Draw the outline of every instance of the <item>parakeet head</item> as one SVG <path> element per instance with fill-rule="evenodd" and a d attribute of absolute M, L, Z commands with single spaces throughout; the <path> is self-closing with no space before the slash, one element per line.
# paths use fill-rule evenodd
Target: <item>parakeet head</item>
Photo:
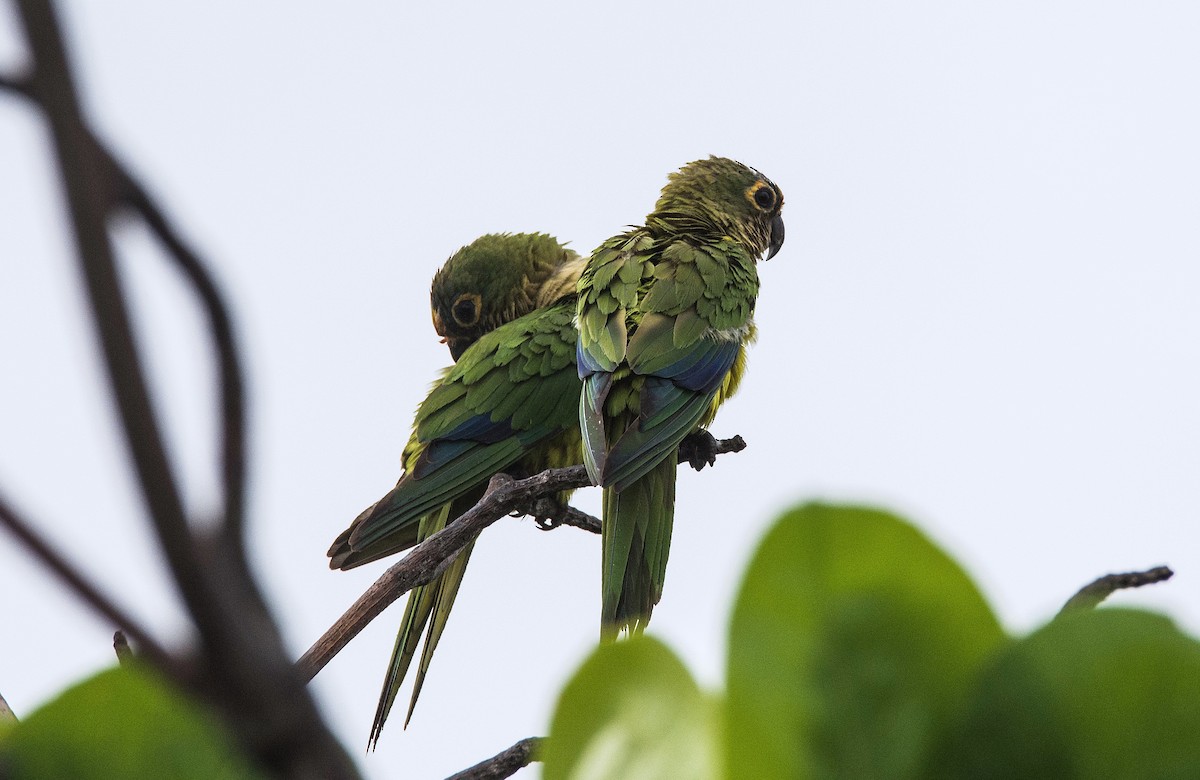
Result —
<path fill-rule="evenodd" d="M 466 349 L 483 335 L 497 327 L 552 302 L 562 295 L 573 290 L 585 260 L 548 234 L 487 234 L 453 254 L 435 275 L 430 292 L 434 328 L 448 346 L 456 362 Z"/>
<path fill-rule="evenodd" d="M 728 236 L 744 244 L 756 255 L 766 253 L 766 259 L 773 258 L 784 242 L 784 226 L 781 216 L 784 195 L 775 184 L 756 170 L 730 159 L 714 157 L 689 163 L 671 175 L 652 213 L 647 217 L 647 226 L 684 234 L 699 234 L 714 238 Z"/>

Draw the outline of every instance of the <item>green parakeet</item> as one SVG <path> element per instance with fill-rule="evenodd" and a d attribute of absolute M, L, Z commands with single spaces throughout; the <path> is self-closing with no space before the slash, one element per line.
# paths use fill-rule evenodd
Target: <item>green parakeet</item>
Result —
<path fill-rule="evenodd" d="M 574 362 L 575 285 L 585 260 L 547 235 L 536 234 L 484 235 L 452 256 L 434 278 L 431 295 L 434 325 L 458 362 L 436 383 L 418 409 L 413 432 L 401 458 L 404 472 L 394 489 L 360 515 L 329 549 L 331 569 L 348 569 L 409 548 L 441 529 L 477 502 L 494 473 L 531 474 L 580 462 L 580 439 L 574 406 L 581 388 Z M 426 633 L 405 725 L 411 717 L 433 654 L 446 624 L 472 549 L 467 547 L 441 577 L 411 591 L 385 679 L 369 741 L 375 744 L 418 646 L 423 629 Z"/>
<path fill-rule="evenodd" d="M 591 256 L 578 283 L 578 371 L 584 383 L 579 405 L 584 461 L 593 482 L 603 487 L 602 638 L 610 641 L 622 630 L 642 632 L 662 594 L 672 529 L 677 452 L 680 442 L 690 433 L 710 423 L 719 405 L 736 390 L 745 366 L 745 348 L 756 336 L 752 316 L 759 287 L 756 260 L 776 255 L 783 242 L 782 193 L 774 183 L 755 170 L 729 159 L 713 157 L 688 164 L 671 176 L 646 224 L 607 240 Z"/>

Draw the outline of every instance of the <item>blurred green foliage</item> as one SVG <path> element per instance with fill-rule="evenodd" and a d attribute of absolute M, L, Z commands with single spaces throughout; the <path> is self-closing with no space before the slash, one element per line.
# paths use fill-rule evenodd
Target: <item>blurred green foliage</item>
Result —
<path fill-rule="evenodd" d="M 673 778 L 1056 778 L 1200 778 L 1200 645 L 1162 616 L 1111 608 L 1066 615 L 1024 638 L 1008 638 L 972 581 L 954 561 L 904 520 L 874 509 L 808 504 L 786 513 L 764 539 L 747 572 L 731 619 L 725 699 L 706 699 L 680 661 L 659 642 L 645 637 L 597 649 L 563 690 L 543 754 L 547 780 Z"/>
<path fill-rule="evenodd" d="M 219 723 L 151 672 L 133 665 L 110 669 L 72 687 L 5 732 L 0 739 L 0 777 L 15 780 L 49 780 L 57 778 L 87 778 L 91 780 L 144 780 L 148 778 L 171 778 L 175 780 L 213 780 L 260 777 L 239 755 Z"/>

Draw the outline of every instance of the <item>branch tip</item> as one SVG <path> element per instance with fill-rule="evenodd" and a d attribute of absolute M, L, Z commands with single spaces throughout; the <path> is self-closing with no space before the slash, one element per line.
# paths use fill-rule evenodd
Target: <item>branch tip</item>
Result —
<path fill-rule="evenodd" d="M 482 762 L 451 776 L 446 780 L 502 780 L 509 777 L 532 762 L 540 760 L 538 755 L 544 738 L 532 737 L 521 740 L 506 750 Z"/>
<path fill-rule="evenodd" d="M 1147 570 L 1105 575 L 1086 585 L 1067 601 L 1058 614 L 1058 618 L 1067 614 L 1093 609 L 1118 590 L 1141 587 L 1165 581 L 1171 578 L 1174 573 L 1168 566 L 1159 566 Z"/>

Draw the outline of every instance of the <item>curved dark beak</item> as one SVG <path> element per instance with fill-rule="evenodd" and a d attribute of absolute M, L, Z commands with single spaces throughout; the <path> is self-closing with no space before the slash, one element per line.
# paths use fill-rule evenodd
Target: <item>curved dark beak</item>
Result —
<path fill-rule="evenodd" d="M 770 224 L 769 250 L 765 259 L 769 260 L 777 254 L 783 245 L 785 236 L 785 229 L 781 214 L 777 214 L 772 220 Z"/>
<path fill-rule="evenodd" d="M 461 356 L 472 343 L 466 339 L 445 339 L 454 361 L 457 362 Z"/>

